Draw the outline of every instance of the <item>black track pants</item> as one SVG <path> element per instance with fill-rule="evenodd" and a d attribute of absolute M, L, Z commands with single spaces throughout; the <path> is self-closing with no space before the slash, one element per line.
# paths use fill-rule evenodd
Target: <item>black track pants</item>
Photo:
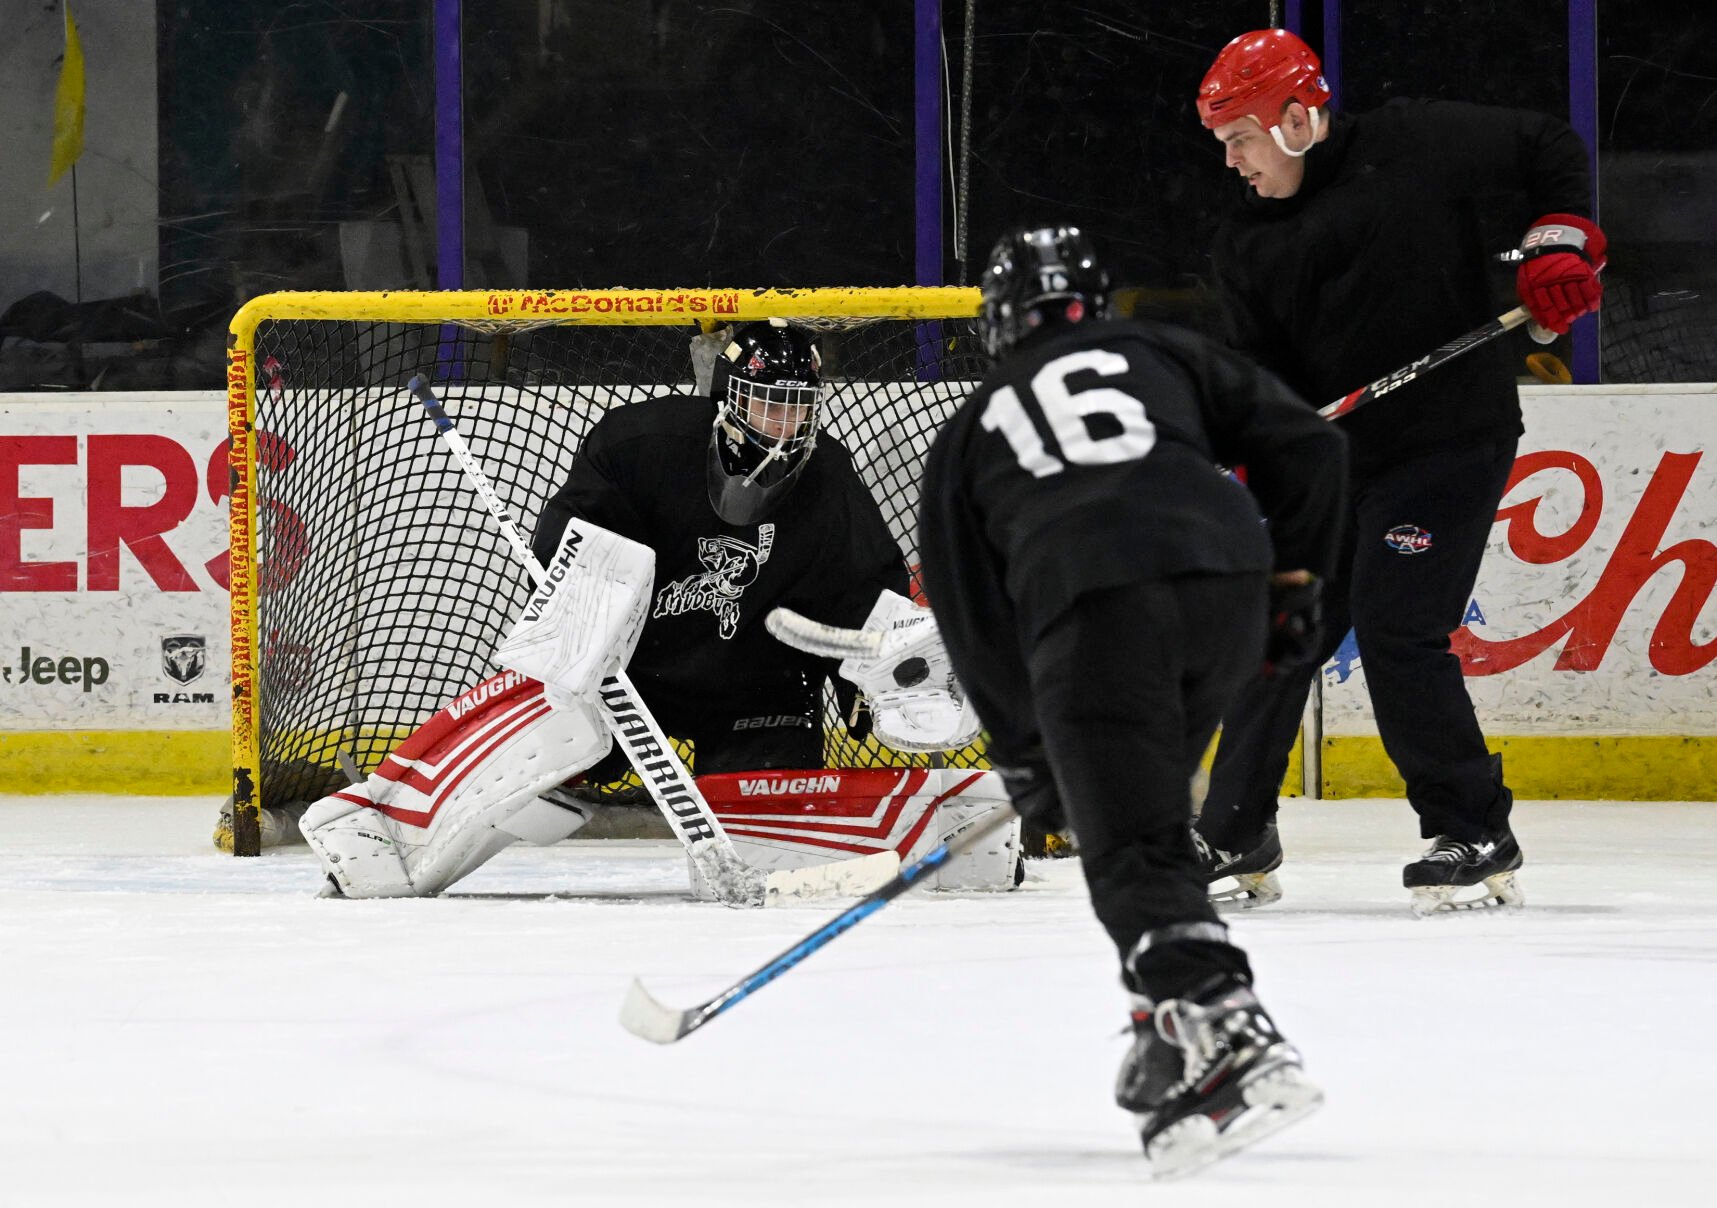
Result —
<path fill-rule="evenodd" d="M 1276 813 L 1278 795 L 1310 684 L 1351 627 L 1355 634 L 1377 725 L 1386 751 L 1401 773 L 1424 837 L 1443 835 L 1470 840 L 1506 821 L 1513 797 L 1501 781 L 1499 762 L 1488 754 L 1449 636 L 1462 623 L 1514 454 L 1514 441 L 1439 450 L 1354 483 L 1340 565 L 1325 590 L 1327 632 L 1318 664 L 1277 680 L 1252 679 L 1226 716 L 1198 829 L 1216 847 L 1235 851 L 1249 846 Z"/>

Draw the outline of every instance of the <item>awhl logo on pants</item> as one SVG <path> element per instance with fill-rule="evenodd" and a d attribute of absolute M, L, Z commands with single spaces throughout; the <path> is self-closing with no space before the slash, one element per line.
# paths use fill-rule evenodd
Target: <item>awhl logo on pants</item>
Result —
<path fill-rule="evenodd" d="M 1384 543 L 1397 552 L 1406 555 L 1421 554 L 1432 547 L 1432 534 L 1416 525 L 1404 524 L 1393 527 L 1383 535 Z"/>

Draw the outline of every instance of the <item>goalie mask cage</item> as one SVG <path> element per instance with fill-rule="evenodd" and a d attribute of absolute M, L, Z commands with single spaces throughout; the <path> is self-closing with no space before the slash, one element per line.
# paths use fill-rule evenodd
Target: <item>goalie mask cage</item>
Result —
<path fill-rule="evenodd" d="M 543 505 L 560 486 L 583 437 L 603 411 L 664 394 L 701 392 L 729 325 L 780 316 L 818 329 L 826 384 L 825 429 L 845 444 L 914 571 L 918 485 L 931 438 L 987 367 L 971 323 L 980 303 L 976 288 L 927 287 L 898 289 L 507 291 L 270 294 L 249 301 L 232 320 L 227 383 L 232 475 L 230 518 L 235 855 L 258 852 L 260 806 L 315 800 L 345 782 L 344 759 L 366 772 L 448 700 L 497 669 L 491 653 L 527 598 L 530 581 L 406 384 L 417 373 L 429 380 L 527 538 Z M 831 767 L 924 762 L 847 736 L 827 697 L 825 759 Z M 980 763 L 978 750 L 948 754 L 953 765 Z"/>

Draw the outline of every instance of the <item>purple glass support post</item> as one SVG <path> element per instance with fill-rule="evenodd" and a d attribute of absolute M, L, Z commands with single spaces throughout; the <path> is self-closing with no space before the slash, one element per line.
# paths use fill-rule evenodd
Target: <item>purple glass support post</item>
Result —
<path fill-rule="evenodd" d="M 1593 208 L 1592 220 L 1601 222 L 1599 210 L 1597 38 L 1596 0 L 1568 0 L 1569 98 L 1570 124 L 1586 145 L 1591 162 Z M 1601 373 L 1600 330 L 1602 311 L 1597 315 L 1576 323 L 1572 329 L 1572 373 L 1575 383 L 1592 384 L 1599 382 Z"/>
<path fill-rule="evenodd" d="M 941 167 L 942 145 L 942 92 L 940 0 L 914 0 L 915 221 L 916 227 L 915 254 L 916 284 L 923 285 L 942 285 L 942 182 Z"/>
<path fill-rule="evenodd" d="M 435 0 L 433 9 L 434 107 L 434 151 L 436 215 L 436 285 L 443 290 L 463 288 L 464 251 L 462 33 L 462 0 Z M 435 377 L 442 382 L 459 378 L 459 329 L 445 324 L 438 333 Z"/>
<path fill-rule="evenodd" d="M 1331 92 L 1328 108 L 1333 112 L 1339 111 L 1341 106 L 1342 77 L 1341 48 L 1341 0 L 1323 0 L 1323 43 L 1321 57 L 1325 79 Z"/>
<path fill-rule="evenodd" d="M 941 0 L 914 0 L 915 282 L 922 286 L 943 285 L 942 204 L 942 96 Z M 938 357 L 941 323 L 933 320 L 915 326 L 919 379 L 930 380 L 939 376 Z"/>
<path fill-rule="evenodd" d="M 437 245 L 437 287 L 455 290 L 463 286 L 464 249 L 463 236 L 463 113 L 461 27 L 462 0 L 435 0 L 433 13 L 434 99 L 434 133 Z"/>

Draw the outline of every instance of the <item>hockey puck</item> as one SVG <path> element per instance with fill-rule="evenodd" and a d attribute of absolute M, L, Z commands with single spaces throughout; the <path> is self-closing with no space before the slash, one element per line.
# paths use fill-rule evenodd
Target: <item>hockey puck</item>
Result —
<path fill-rule="evenodd" d="M 928 663 L 924 658 L 915 656 L 901 661 L 894 669 L 894 679 L 898 687 L 911 687 L 923 682 L 929 675 Z"/>

